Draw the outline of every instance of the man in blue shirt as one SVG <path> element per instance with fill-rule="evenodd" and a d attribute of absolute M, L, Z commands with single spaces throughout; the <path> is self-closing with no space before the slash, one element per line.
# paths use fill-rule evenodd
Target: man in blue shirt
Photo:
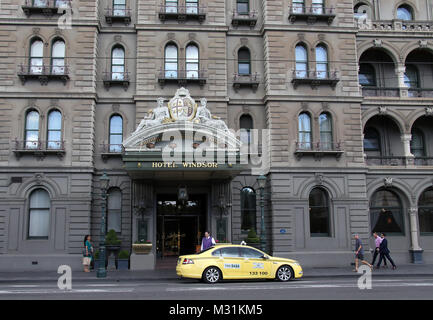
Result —
<path fill-rule="evenodd" d="M 352 271 L 358 272 L 359 261 L 364 264 L 369 266 L 372 271 L 373 269 L 373 265 L 369 264 L 364 258 L 364 251 L 363 246 L 358 234 L 356 234 L 354 235 L 355 243 L 355 270 Z"/>

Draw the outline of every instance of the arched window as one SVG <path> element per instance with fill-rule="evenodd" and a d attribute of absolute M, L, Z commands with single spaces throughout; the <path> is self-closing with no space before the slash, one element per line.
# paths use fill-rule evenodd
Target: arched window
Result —
<path fill-rule="evenodd" d="M 419 129 L 417 128 L 413 128 L 411 132 L 412 137 L 410 145 L 411 149 L 411 153 L 417 158 L 418 157 L 423 157 L 426 155 L 425 150 L 424 136 L 423 132 Z"/>
<path fill-rule="evenodd" d="M 418 202 L 418 214 L 420 231 L 422 235 L 433 235 L 433 188 L 430 188 L 423 192 Z"/>
<path fill-rule="evenodd" d="M 253 229 L 256 231 L 256 193 L 254 189 L 250 187 L 246 187 L 241 190 L 241 230 L 246 231 Z"/>
<path fill-rule="evenodd" d="M 325 79 L 327 78 L 328 70 L 328 54 L 327 49 L 324 45 L 321 45 L 317 46 L 315 51 L 316 53 L 316 77 L 320 79 Z"/>
<path fill-rule="evenodd" d="M 29 217 L 28 238 L 40 238 L 44 239 L 48 238 L 49 234 L 50 218 L 50 198 L 48 192 L 43 189 L 36 189 L 30 194 L 29 209 Z"/>
<path fill-rule="evenodd" d="M 112 50 L 111 71 L 112 76 L 112 80 L 124 80 L 125 72 L 125 52 L 123 47 L 119 46 L 115 46 Z"/>
<path fill-rule="evenodd" d="M 177 13 L 178 11 L 178 1 L 176 0 L 165 0 L 165 12 L 168 13 Z"/>
<path fill-rule="evenodd" d="M 43 47 L 44 49 L 43 41 L 39 39 L 35 39 L 31 42 L 30 55 L 30 59 L 29 63 L 30 73 L 35 74 L 42 74 L 43 70 Z"/>
<path fill-rule="evenodd" d="M 186 0 L 186 12 L 189 14 L 198 14 L 198 0 Z"/>
<path fill-rule="evenodd" d="M 243 15 L 248 15 L 249 13 L 249 0 L 237 0 L 237 13 Z"/>
<path fill-rule="evenodd" d="M 113 0 L 113 16 L 125 16 L 126 14 L 126 0 Z"/>
<path fill-rule="evenodd" d="M 355 5 L 354 10 L 354 15 L 355 19 L 359 19 L 363 18 L 365 19 L 369 18 L 369 15 L 370 9 L 368 5 L 364 3 L 359 3 Z"/>
<path fill-rule="evenodd" d="M 328 193 L 324 190 L 320 188 L 315 188 L 310 192 L 309 199 L 309 208 L 310 230 L 310 235 L 313 237 L 327 237 L 331 236 L 330 227 L 330 215 L 329 200 Z"/>
<path fill-rule="evenodd" d="M 324 12 L 324 1 L 322 0 L 312 0 L 312 13 L 317 14 L 323 14 Z"/>
<path fill-rule="evenodd" d="M 376 87 L 376 76 L 374 67 L 370 64 L 361 63 L 359 73 L 358 78 L 359 76 L 359 82 L 361 86 L 369 86 Z"/>
<path fill-rule="evenodd" d="M 107 230 L 114 230 L 118 233 L 122 232 L 121 231 L 122 201 L 122 194 L 120 188 L 112 188 L 108 190 L 107 207 Z"/>
<path fill-rule="evenodd" d="M 177 78 L 178 74 L 178 49 L 176 45 L 171 43 L 165 47 L 165 77 L 168 78 Z"/>
<path fill-rule="evenodd" d="M 399 196 L 391 190 L 381 189 L 376 191 L 372 197 L 370 205 L 370 219 L 372 232 L 382 233 L 380 232 L 402 234 L 404 229 L 403 226 L 403 208 Z"/>
<path fill-rule="evenodd" d="M 320 143 L 321 149 L 326 150 L 332 150 L 333 144 L 332 120 L 332 118 L 330 114 L 326 113 L 322 113 L 319 117 L 320 139 Z"/>
<path fill-rule="evenodd" d="M 199 51 L 198 47 L 194 44 L 191 44 L 186 47 L 186 66 L 187 78 L 198 78 L 199 74 Z"/>
<path fill-rule="evenodd" d="M 292 3 L 292 13 L 304 13 L 305 11 L 305 5 L 304 0 L 293 0 Z"/>
<path fill-rule="evenodd" d="M 121 116 L 119 115 L 114 115 L 110 117 L 109 136 L 109 152 L 121 152 L 122 148 L 123 136 L 123 120 Z"/>
<path fill-rule="evenodd" d="M 309 114 L 305 112 L 304 112 L 299 115 L 298 120 L 298 148 L 301 149 L 311 149 L 312 147 L 312 137 L 311 122 L 311 118 Z"/>
<path fill-rule="evenodd" d="M 407 5 L 402 5 L 398 7 L 397 12 L 397 19 L 398 19 L 406 21 L 412 21 L 413 19 L 413 11 L 411 7 Z"/>
<path fill-rule="evenodd" d="M 307 51 L 306 47 L 302 44 L 298 44 L 295 49 L 296 69 L 296 77 L 299 78 L 303 78 L 307 77 L 308 65 L 308 58 Z"/>
<path fill-rule="evenodd" d="M 364 146 L 364 151 L 373 151 L 380 152 L 380 134 L 375 128 L 369 127 L 365 129 L 364 136 L 363 144 Z"/>
<path fill-rule="evenodd" d="M 54 74 L 64 74 L 65 72 L 65 42 L 62 40 L 57 40 L 53 43 L 52 47 L 51 66 L 51 72 Z"/>
<path fill-rule="evenodd" d="M 251 135 L 251 129 L 253 129 L 253 120 L 251 116 L 247 114 L 245 114 L 240 117 L 240 128 L 241 130 L 240 139 L 242 143 L 250 143 Z"/>
<path fill-rule="evenodd" d="M 419 75 L 417 67 L 413 65 L 406 65 L 406 68 L 404 76 L 404 81 L 405 85 L 409 88 L 419 88 Z"/>
<path fill-rule="evenodd" d="M 25 148 L 28 149 L 35 149 L 39 148 L 39 113 L 35 110 L 31 110 L 26 113 L 25 131 Z"/>
<path fill-rule="evenodd" d="M 250 75 L 251 73 L 251 57 L 249 49 L 244 47 L 244 48 L 239 49 L 238 54 L 238 74 L 241 75 Z"/>
<path fill-rule="evenodd" d="M 61 113 L 57 110 L 52 110 L 48 115 L 47 138 L 47 148 L 50 149 L 61 149 L 62 147 L 62 117 Z"/>

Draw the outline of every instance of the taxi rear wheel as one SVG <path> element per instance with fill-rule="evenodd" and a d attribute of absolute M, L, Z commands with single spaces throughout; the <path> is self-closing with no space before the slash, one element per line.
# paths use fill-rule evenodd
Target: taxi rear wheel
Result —
<path fill-rule="evenodd" d="M 290 266 L 286 265 L 282 265 L 284 266 L 279 267 L 276 274 L 276 277 L 279 281 L 286 282 L 293 279 L 293 270 Z"/>
<path fill-rule="evenodd" d="M 221 271 L 216 267 L 207 267 L 203 273 L 203 274 L 202 278 L 204 282 L 212 284 L 220 281 L 222 277 Z"/>

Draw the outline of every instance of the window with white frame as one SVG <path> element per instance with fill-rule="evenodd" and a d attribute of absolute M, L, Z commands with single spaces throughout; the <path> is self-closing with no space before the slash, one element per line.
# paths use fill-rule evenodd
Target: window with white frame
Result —
<path fill-rule="evenodd" d="M 48 238 L 49 234 L 50 218 L 50 198 L 48 192 L 43 189 L 36 189 L 30 194 L 29 203 L 29 217 L 28 238 Z"/>
<path fill-rule="evenodd" d="M 62 117 L 61 113 L 57 110 L 53 110 L 48 114 L 47 139 L 47 148 L 50 149 L 61 149 L 62 147 Z"/>
<path fill-rule="evenodd" d="M 118 233 L 122 232 L 121 231 L 121 222 L 122 194 L 120 188 L 112 188 L 108 190 L 107 211 L 107 230 L 114 230 Z"/>

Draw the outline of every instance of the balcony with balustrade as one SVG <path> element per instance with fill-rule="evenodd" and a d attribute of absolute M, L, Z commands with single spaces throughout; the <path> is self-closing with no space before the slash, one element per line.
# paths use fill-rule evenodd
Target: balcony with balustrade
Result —
<path fill-rule="evenodd" d="M 65 141 L 44 141 L 36 140 L 38 141 L 31 140 L 23 141 L 15 140 L 12 144 L 12 150 L 18 160 L 23 156 L 30 155 L 35 156 L 39 160 L 43 160 L 47 156 L 53 155 L 58 156 L 59 159 L 62 159 L 66 153 L 65 148 Z"/>
<path fill-rule="evenodd" d="M 235 73 L 233 79 L 233 85 L 235 92 L 237 92 L 242 88 L 251 88 L 255 93 L 260 83 L 260 75 L 256 73 L 252 74 L 239 74 Z"/>
<path fill-rule="evenodd" d="M 130 79 L 129 72 L 113 72 L 109 71 L 111 72 L 104 72 L 103 75 L 103 83 L 106 90 L 108 91 L 111 87 L 116 86 L 122 86 L 126 92 L 128 90 L 130 83 Z"/>
<path fill-rule="evenodd" d="M 107 24 L 111 26 L 114 23 L 122 23 L 126 25 L 127 27 L 131 22 L 131 9 L 127 8 L 106 8 L 105 11 L 105 19 Z"/>
<path fill-rule="evenodd" d="M 295 141 L 295 156 L 297 160 L 301 160 L 304 156 L 313 156 L 317 160 L 319 160 L 325 156 L 332 156 L 339 160 L 344 153 L 342 142 L 301 142 Z"/>
<path fill-rule="evenodd" d="M 38 80 L 41 85 L 47 85 L 51 81 L 61 81 L 65 86 L 70 77 L 70 70 L 68 66 L 64 65 L 25 65 L 23 64 L 19 66 L 18 75 L 23 85 L 30 80 Z"/>
<path fill-rule="evenodd" d="M 293 77 L 292 79 L 292 83 L 295 89 L 300 85 L 306 85 L 304 84 L 310 85 L 312 89 L 316 88 L 320 86 L 329 85 L 334 89 L 340 80 L 339 76 L 337 71 L 314 71 L 316 70 L 311 71 L 293 70 L 292 73 Z"/>
<path fill-rule="evenodd" d="M 206 84 L 207 78 L 207 70 L 177 70 L 179 71 L 171 70 L 163 70 L 158 73 L 157 78 L 158 78 L 158 82 L 162 88 L 169 83 L 177 83 L 180 87 L 188 84 L 198 84 L 201 88 Z"/>
<path fill-rule="evenodd" d="M 162 5 L 160 7 L 158 16 L 160 20 L 164 22 L 168 20 L 175 20 L 180 23 L 184 23 L 185 21 L 192 20 L 198 21 L 200 24 L 203 23 L 206 18 L 206 7 L 202 5 L 197 5 L 196 3 L 184 6 L 176 5 L 172 5 L 168 4 Z"/>
<path fill-rule="evenodd" d="M 246 11 L 240 11 L 234 10 L 233 12 L 232 19 L 232 23 L 233 27 L 237 28 L 239 26 L 248 26 L 253 29 L 256 25 L 258 20 L 258 13 L 256 10 Z"/>
<path fill-rule="evenodd" d="M 330 8 L 326 8 L 322 6 L 314 6 L 308 7 L 302 6 L 293 6 L 289 6 L 289 22 L 294 23 L 297 21 L 305 21 L 309 24 L 313 24 L 319 21 L 323 21 L 330 25 L 334 20 L 336 16 L 336 12 L 335 8 L 331 7 Z"/>
<path fill-rule="evenodd" d="M 41 14 L 45 16 L 50 17 L 54 15 L 62 15 L 66 13 L 66 9 L 72 9 L 72 0 L 25 0 L 23 5 L 21 7 L 25 15 L 29 17 L 33 14 Z"/>

